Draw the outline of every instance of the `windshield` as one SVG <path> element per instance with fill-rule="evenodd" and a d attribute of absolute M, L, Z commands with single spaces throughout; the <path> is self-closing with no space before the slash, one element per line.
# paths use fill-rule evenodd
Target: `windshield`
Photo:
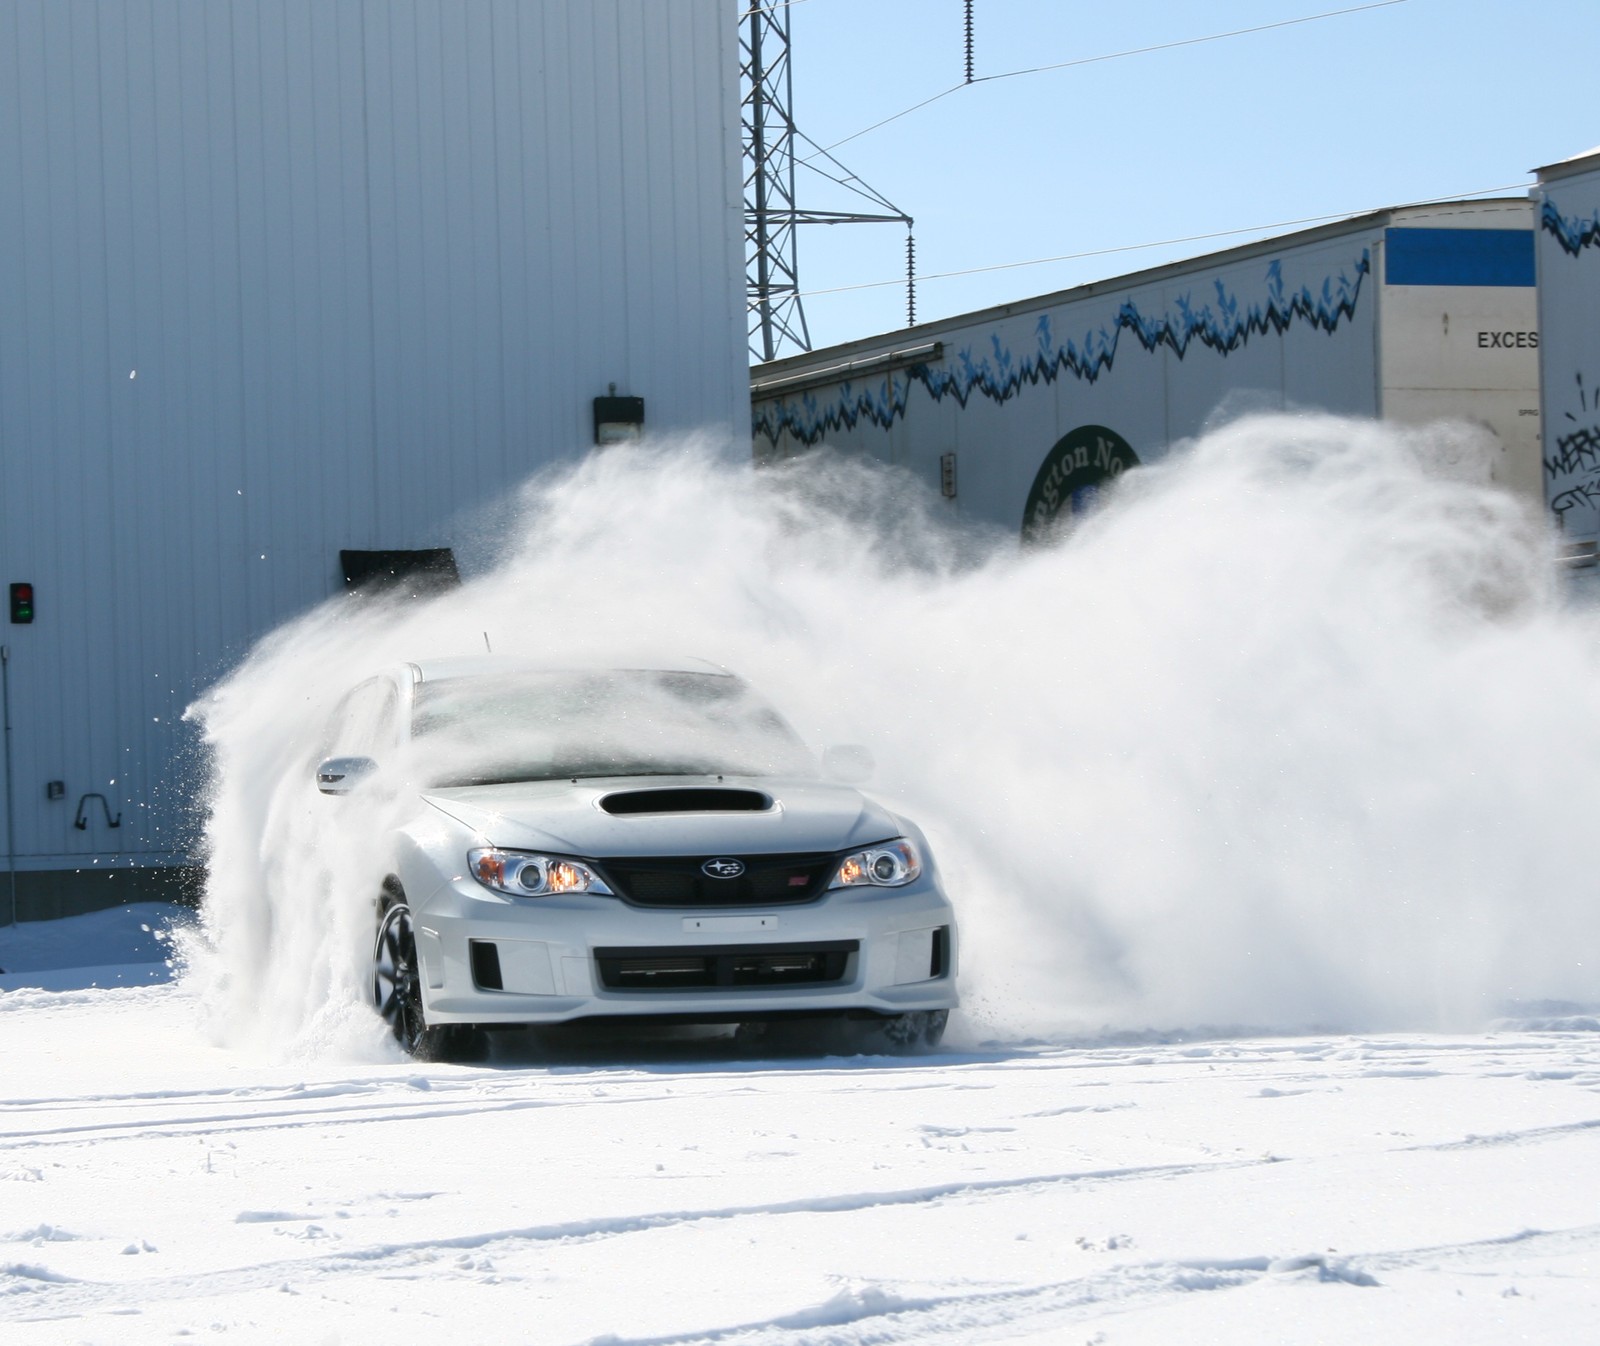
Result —
<path fill-rule="evenodd" d="M 639 775 L 803 775 L 815 772 L 809 754 L 785 721 L 736 677 L 714 674 L 625 670 L 596 672 L 540 672 L 444 679 L 419 686 L 412 720 L 413 752 L 420 755 L 425 776 L 436 786 Z"/>

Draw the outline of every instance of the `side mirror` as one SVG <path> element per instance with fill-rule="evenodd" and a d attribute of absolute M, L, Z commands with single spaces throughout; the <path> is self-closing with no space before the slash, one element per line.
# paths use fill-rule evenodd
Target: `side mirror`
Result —
<path fill-rule="evenodd" d="M 372 758 L 355 756 L 326 759 L 316 769 L 316 784 L 321 793 L 331 795 L 342 795 L 347 794 L 377 770 L 377 764 Z"/>
<path fill-rule="evenodd" d="M 822 765 L 824 775 L 830 779 L 846 784 L 858 784 L 869 780 L 875 772 L 875 763 L 872 753 L 866 746 L 848 744 L 830 746 L 823 752 Z"/>

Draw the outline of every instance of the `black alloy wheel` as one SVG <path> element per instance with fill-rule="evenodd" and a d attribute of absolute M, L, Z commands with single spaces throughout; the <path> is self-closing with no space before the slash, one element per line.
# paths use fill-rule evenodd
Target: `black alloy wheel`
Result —
<path fill-rule="evenodd" d="M 373 1001 L 394 1038 L 408 1054 L 416 1055 L 426 1029 L 421 1000 L 421 988 L 413 926 L 409 909 L 404 903 L 394 903 L 387 908 L 380 921 L 374 952 L 372 989 Z"/>
<path fill-rule="evenodd" d="M 487 1053 L 487 1035 L 470 1025 L 427 1026 L 423 1007 L 420 969 L 411 914 L 405 902 L 394 901 L 382 912 L 373 953 L 372 1000 L 397 1043 L 409 1056 L 428 1061 L 480 1061 Z"/>

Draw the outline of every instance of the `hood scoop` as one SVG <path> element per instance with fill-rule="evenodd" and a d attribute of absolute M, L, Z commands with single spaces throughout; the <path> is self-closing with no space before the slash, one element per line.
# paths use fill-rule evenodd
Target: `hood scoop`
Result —
<path fill-rule="evenodd" d="M 613 815 L 696 813 L 764 812 L 773 808 L 773 800 L 763 793 L 744 789 L 722 788 L 661 788 L 618 792 L 604 796 L 598 802 L 601 809 Z"/>

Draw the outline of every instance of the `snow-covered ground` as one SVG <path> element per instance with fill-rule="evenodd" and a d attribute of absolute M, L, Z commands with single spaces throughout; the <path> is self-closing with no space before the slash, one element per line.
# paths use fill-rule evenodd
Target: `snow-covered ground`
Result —
<path fill-rule="evenodd" d="M 173 904 L 139 903 L 57 920 L 21 923 L 0 931 L 0 991 L 31 988 L 57 990 L 151 984 L 171 980 L 169 930 L 194 917 Z"/>
<path fill-rule="evenodd" d="M 846 460 L 755 473 L 709 444 L 630 448 L 537 480 L 480 543 L 476 578 L 432 603 L 331 603 L 275 634 L 188 712 L 205 739 L 206 928 L 179 941 L 187 971 L 168 982 L 158 913 L 130 910 L 0 933 L 0 1343 L 166 1342 L 221 1333 L 259 1342 L 786 1343 L 1355 1344 L 1600 1343 L 1600 912 L 1594 884 L 1594 762 L 1600 758 L 1600 614 L 1563 602 L 1541 521 L 1490 489 L 1477 433 L 1296 416 L 1240 420 L 1118 485 L 1112 503 L 1048 548 L 960 534 L 942 503 Z M 751 678 L 812 744 L 870 743 L 880 765 L 871 789 L 922 824 L 959 910 L 963 1009 L 942 1052 L 917 1059 L 769 1060 L 719 1041 L 592 1035 L 549 1047 L 501 1034 L 485 1067 L 422 1066 L 387 1052 L 364 1000 L 378 875 L 358 843 L 387 834 L 378 800 L 325 800 L 311 785 L 321 729 L 337 695 L 388 662 L 483 648 L 530 657 L 570 641 L 709 656 Z M 1228 1035 L 1192 1027 L 1240 1022 L 1278 1032 Z"/>
<path fill-rule="evenodd" d="M 913 1059 L 763 1060 L 723 1043 L 593 1037 L 543 1048 L 503 1035 L 488 1066 L 288 1064 L 210 1045 L 182 983 L 95 989 L 96 973 L 55 971 L 56 989 L 0 992 L 0 1338 L 8 1342 L 161 1342 L 226 1333 L 242 1341 L 882 1343 L 891 1342 L 1584 1343 L 1600 1334 L 1600 1021 L 1555 1010 L 1471 1036 L 1398 1035 L 989 1045 Z M 24 934 L 50 945 L 48 926 L 7 935 L 14 963 Z M 139 934 L 148 914 L 125 908 L 123 935 Z"/>

